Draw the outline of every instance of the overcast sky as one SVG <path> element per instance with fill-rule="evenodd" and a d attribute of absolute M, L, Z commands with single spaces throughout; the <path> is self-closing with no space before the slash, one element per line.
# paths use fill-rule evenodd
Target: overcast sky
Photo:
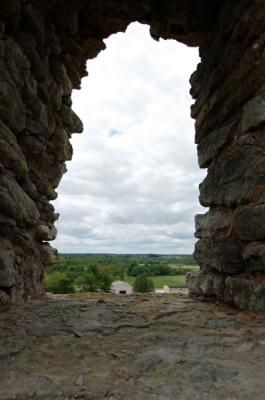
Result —
<path fill-rule="evenodd" d="M 198 168 L 194 138 L 194 122 L 190 117 L 190 106 L 192 102 L 189 92 L 189 78 L 199 61 L 198 51 L 173 41 L 154 41 L 149 34 L 149 27 L 136 23 L 130 25 L 126 32 L 113 35 L 106 40 L 107 49 L 99 54 L 97 58 L 88 62 L 89 77 L 82 81 L 82 90 L 73 92 L 73 107 L 84 123 L 84 131 L 82 135 L 73 135 L 72 142 L 74 153 L 73 160 L 67 164 L 68 171 L 58 188 L 59 198 L 53 203 L 60 214 L 60 220 L 56 223 L 59 233 L 54 245 L 62 252 L 155 253 L 192 253 L 194 243 L 194 215 L 202 210 L 198 201 L 198 185 L 206 174 Z"/>

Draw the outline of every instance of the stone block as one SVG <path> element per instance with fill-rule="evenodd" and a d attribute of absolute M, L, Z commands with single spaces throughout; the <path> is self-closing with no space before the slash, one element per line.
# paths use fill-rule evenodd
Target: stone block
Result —
<path fill-rule="evenodd" d="M 33 5 L 29 3 L 24 5 L 23 10 L 22 20 L 24 25 L 25 26 L 27 31 L 31 32 L 41 46 L 45 41 L 45 26 L 43 17 L 39 9 L 33 6 Z"/>
<path fill-rule="evenodd" d="M 215 273 L 205 273 L 201 271 L 196 272 L 189 272 L 186 276 L 189 292 L 192 294 L 202 295 L 208 297 L 216 296 L 219 297 L 223 296 L 224 288 L 225 276 Z"/>
<path fill-rule="evenodd" d="M 238 238 L 242 240 L 247 241 L 265 240 L 265 205 L 259 205 L 257 206 L 251 206 L 239 207 L 236 211 L 234 217 L 234 223 L 233 227 L 236 234 Z"/>
<path fill-rule="evenodd" d="M 15 279 L 14 259 L 15 257 L 13 248 L 10 242 L 9 242 L 5 240 L 1 240 L 0 243 L 0 287 L 3 288 L 9 288 L 15 285 L 16 280 Z"/>
<path fill-rule="evenodd" d="M 49 169 L 48 174 L 49 182 L 51 186 L 53 189 L 57 187 L 63 175 L 67 170 L 66 168 L 66 164 L 63 162 L 58 162 Z"/>
<path fill-rule="evenodd" d="M 60 114 L 63 122 L 66 127 L 68 128 L 70 133 L 82 133 L 83 131 L 83 126 L 82 122 L 79 118 L 71 108 L 64 105 L 61 110 Z"/>
<path fill-rule="evenodd" d="M 2 174 L 0 181 L 0 206 L 1 212 L 12 218 L 16 221 L 18 225 L 22 226 L 35 224 L 39 217 L 39 213 L 35 204 L 21 188 L 15 180 L 11 177 L 7 175 Z"/>
<path fill-rule="evenodd" d="M 11 304 L 10 299 L 10 298 L 5 291 L 1 290 L 0 291 L 0 311 L 3 311 L 9 308 Z"/>
<path fill-rule="evenodd" d="M 245 261 L 246 266 L 246 270 L 250 272 L 261 271 L 265 271 L 265 243 L 253 242 L 246 246 L 242 254 L 243 258 Z"/>
<path fill-rule="evenodd" d="M 25 129 L 26 119 L 25 105 L 22 102 L 21 97 L 17 90 L 12 87 L 9 83 L 5 81 L 0 81 L 0 95 L 1 99 L 0 108 L 0 117 L 11 130 L 15 133 L 19 133 Z"/>
<path fill-rule="evenodd" d="M 39 240 L 48 241 L 55 240 L 57 235 L 57 229 L 53 226 L 42 225 L 38 225 L 36 229 L 36 236 Z"/>
<path fill-rule="evenodd" d="M 199 214 L 195 216 L 195 228 L 196 230 L 195 237 L 200 238 L 208 238 L 225 239 L 229 233 L 229 229 L 232 223 L 232 218 L 233 214 L 232 210 L 225 208 L 217 207 L 219 208 L 214 208 L 209 210 L 206 214 Z"/>
<path fill-rule="evenodd" d="M 61 85 L 62 90 L 62 94 L 63 96 L 67 96 L 72 93 L 73 86 L 71 81 L 67 73 L 66 68 L 63 62 L 58 60 L 57 60 L 52 63 L 51 69 L 52 75 L 54 79 L 58 85 Z"/>
<path fill-rule="evenodd" d="M 221 240 L 201 239 L 196 243 L 195 248 L 194 257 L 195 259 L 201 267 L 205 267 L 212 268 L 220 272 L 230 274 L 234 274 L 239 273 L 245 270 L 245 264 L 243 259 L 241 255 L 241 244 L 239 241 L 227 240 Z"/>
<path fill-rule="evenodd" d="M 210 133 L 204 138 L 202 139 L 197 148 L 199 165 L 202 168 L 206 168 L 213 159 L 217 156 L 219 152 L 223 147 L 223 146 L 232 141 L 235 133 L 235 123 L 232 123 L 225 126 Z"/>
<path fill-rule="evenodd" d="M 265 288 L 264 286 L 243 277 L 227 277 L 225 283 L 226 292 L 227 300 L 232 303 L 238 308 L 242 310 L 246 310 L 254 312 L 265 312 Z"/>
<path fill-rule="evenodd" d="M 241 146 L 229 149 L 219 157 L 217 161 L 209 167 L 207 176 L 200 186 L 200 201 L 203 206 L 224 206 L 229 208 L 234 206 L 251 202 L 259 202 L 265 199 L 265 154 L 262 148 L 250 145 Z"/>
<path fill-rule="evenodd" d="M 0 147 L 1 161 L 4 167 L 8 170 L 13 172 L 19 179 L 25 176 L 27 172 L 27 165 L 25 157 L 17 141 L 17 139 L 14 133 L 0 120 Z"/>
<path fill-rule="evenodd" d="M 45 266 L 49 266 L 55 264 L 58 260 L 58 254 L 57 250 L 52 247 L 49 243 L 44 243 L 40 245 L 40 250 L 42 261 L 44 265 Z"/>
<path fill-rule="evenodd" d="M 265 124 L 265 101 L 263 97 L 264 96 L 258 96 L 252 99 L 244 106 L 243 110 L 242 119 L 242 123 L 241 127 L 243 132 L 245 133 L 249 131 L 257 129 L 261 126 Z"/>

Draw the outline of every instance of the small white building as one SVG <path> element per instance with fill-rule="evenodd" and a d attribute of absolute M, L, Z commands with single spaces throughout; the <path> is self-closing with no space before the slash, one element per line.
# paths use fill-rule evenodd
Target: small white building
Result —
<path fill-rule="evenodd" d="M 119 294 L 123 294 L 127 295 L 128 294 L 132 294 L 133 290 L 132 286 L 127 282 L 123 281 L 114 281 L 113 283 L 112 281 L 111 287 L 110 289 L 112 293 Z"/>
<path fill-rule="evenodd" d="M 156 288 L 155 291 L 155 293 L 160 294 L 158 293 L 162 294 L 161 293 L 163 294 L 164 292 L 163 288 Z"/>
<path fill-rule="evenodd" d="M 163 292 L 166 293 L 177 293 L 181 291 L 181 287 L 176 285 L 164 285 L 163 288 Z"/>

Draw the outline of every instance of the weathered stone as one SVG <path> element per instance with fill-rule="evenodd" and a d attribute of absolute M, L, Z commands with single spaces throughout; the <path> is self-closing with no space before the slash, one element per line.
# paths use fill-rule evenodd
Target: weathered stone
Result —
<path fill-rule="evenodd" d="M 199 143 L 198 148 L 198 156 L 199 166 L 202 168 L 208 167 L 210 162 L 217 156 L 222 148 L 227 144 L 232 141 L 235 134 L 235 122 L 225 126 L 210 133 Z"/>
<path fill-rule="evenodd" d="M 92 39 L 88 39 L 83 42 L 82 46 L 87 58 L 95 58 L 98 54 L 100 51 L 105 50 L 106 46 L 104 42 L 102 41 Z"/>
<path fill-rule="evenodd" d="M 67 74 L 69 77 L 71 81 L 71 84 L 74 89 L 80 89 L 81 87 L 81 78 L 79 73 L 70 55 L 65 55 L 64 58 L 64 64 L 66 68 L 67 72 Z"/>
<path fill-rule="evenodd" d="M 246 265 L 246 270 L 250 272 L 260 271 L 264 271 L 265 273 L 265 244 L 263 243 L 257 242 L 253 242 L 246 246 L 244 250 L 242 255 Z"/>
<path fill-rule="evenodd" d="M 0 81 L 0 95 L 1 99 L 0 108 L 0 117 L 6 125 L 8 125 L 13 133 L 19 133 L 25 129 L 25 124 L 26 118 L 25 107 L 23 104 L 19 94 L 8 82 Z"/>
<path fill-rule="evenodd" d="M 39 213 L 34 203 L 20 187 L 13 178 L 6 175 L 1 175 L 0 184 L 0 204 L 1 212 L 4 213 L 15 220 L 18 224 L 22 226 L 27 225 L 34 225 L 39 217 Z"/>
<path fill-rule="evenodd" d="M 9 17 L 20 12 L 21 8 L 21 1 L 19 0 L 11 0 L 7 1 L 1 2 L 0 7 L 0 15 L 4 18 Z"/>
<path fill-rule="evenodd" d="M 199 265 L 204 267 L 211 268 L 223 273 L 235 274 L 241 272 L 245 270 L 245 266 L 244 261 L 241 255 L 241 249 L 240 242 L 231 240 L 219 240 L 201 239 L 196 243 L 195 248 L 194 256 Z"/>
<path fill-rule="evenodd" d="M 0 38 L 1 40 L 4 34 L 5 28 L 5 26 L 4 24 L 1 20 L 0 22 Z"/>
<path fill-rule="evenodd" d="M 196 236 L 202 239 L 196 246 L 195 256 L 203 271 L 198 276 L 197 288 L 203 296 L 216 294 L 224 300 L 223 284 L 224 276 L 238 273 L 247 269 L 250 275 L 263 269 L 265 183 L 265 142 L 264 137 L 265 117 L 264 106 L 265 102 L 264 47 L 265 5 L 259 0 L 241 0 L 230 2 L 203 0 L 171 0 L 164 2 L 145 0 L 136 3 L 125 0 L 121 2 L 73 1 L 40 2 L 31 0 L 11 0 L 0 3 L 0 150 L 2 158 L 0 165 L 0 236 L 8 240 L 15 255 L 15 285 L 4 292 L 14 303 L 28 297 L 43 294 L 43 265 L 56 262 L 56 255 L 49 245 L 40 241 L 53 240 L 57 234 L 52 224 L 58 217 L 49 201 L 57 197 L 56 189 L 65 170 L 65 161 L 72 158 L 71 134 L 83 130 L 82 123 L 72 110 L 71 91 L 80 88 L 82 77 L 87 75 L 86 62 L 105 48 L 104 39 L 114 33 L 124 31 L 133 20 L 148 24 L 153 38 L 175 39 L 192 46 L 200 46 L 201 63 L 191 78 L 191 93 L 196 102 L 192 107 L 192 116 L 196 118 L 195 128 L 200 167 L 209 167 L 208 175 L 200 188 L 200 202 L 211 209 L 207 213 L 196 217 Z"/>
<path fill-rule="evenodd" d="M 37 81 L 41 81 L 46 78 L 45 77 L 45 64 L 42 60 L 37 50 L 37 46 L 36 39 L 31 35 L 33 34 L 29 33 L 21 32 L 18 36 L 17 38 L 18 42 L 22 49 L 25 54 L 29 60 L 31 65 L 31 71 L 34 77 Z"/>
<path fill-rule="evenodd" d="M 246 204 L 252 201 L 265 202 L 265 155 L 263 150 L 254 146 L 249 145 L 245 145 L 222 154 L 222 155 L 214 164 L 209 167 L 208 175 L 200 186 L 200 201 L 203 206 L 220 206 L 233 207 L 242 204 Z"/>
<path fill-rule="evenodd" d="M 241 277 L 227 277 L 225 283 L 227 300 L 231 302 L 238 308 L 242 310 L 246 310 L 258 312 L 265 312 L 265 287 L 255 282 L 245 278 Z"/>
<path fill-rule="evenodd" d="M 22 19 L 24 25 L 27 31 L 31 32 L 36 39 L 36 41 L 42 45 L 44 45 L 43 44 L 45 40 L 45 27 L 43 17 L 40 10 L 35 7 L 31 4 L 25 4 L 23 8 L 23 12 Z"/>
<path fill-rule="evenodd" d="M 24 177 L 27 172 L 27 165 L 26 160 L 22 151 L 17 141 L 16 137 L 4 123 L 0 119 L 0 146 L 1 160 L 5 168 L 15 173 L 18 178 Z"/>
<path fill-rule="evenodd" d="M 62 61 L 56 60 L 58 61 L 53 62 L 52 67 L 52 74 L 55 80 L 58 84 L 62 86 L 62 96 L 66 96 L 72 93 L 73 86 L 68 76 L 65 66 Z"/>
<path fill-rule="evenodd" d="M 49 134 L 53 132 L 55 128 L 55 123 L 52 115 L 49 109 L 42 101 L 38 99 L 32 104 L 31 109 L 34 114 L 34 116 L 43 126 L 45 128 L 49 130 Z"/>
<path fill-rule="evenodd" d="M 92 293 L 79 295 L 48 295 L 48 301 L 32 301 L 1 315 L 0 358 L 5 361 L 0 363 L 0 392 L 3 399 L 66 400 L 83 399 L 136 400 L 190 400 L 198 398 L 216 400 L 247 400 L 253 397 L 257 400 L 263 400 L 265 390 L 264 373 L 265 348 L 264 343 L 264 318 L 230 309 L 222 304 L 194 301 L 186 296 L 156 295 L 116 296 L 112 294 Z M 10 377 L 16 376 L 16 384 L 10 384 Z M 103 380 L 102 373 L 107 374 Z M 28 374 L 24 371 L 35 371 Z"/>
<path fill-rule="evenodd" d="M 71 108 L 64 105 L 61 110 L 61 117 L 64 124 L 69 130 L 70 133 L 82 133 L 83 131 L 83 125 L 81 121 Z"/>
<path fill-rule="evenodd" d="M 47 266 L 52 265 L 58 261 L 58 254 L 57 250 L 52 247 L 49 243 L 43 243 L 40 248 L 42 261 L 45 266 Z"/>
<path fill-rule="evenodd" d="M 37 91 L 37 83 L 33 76 L 30 72 L 28 72 L 24 80 L 24 85 L 22 91 L 22 98 L 26 105 L 31 105 L 36 99 L 38 94 Z"/>
<path fill-rule="evenodd" d="M 243 109 L 242 122 L 242 131 L 244 132 L 248 132 L 248 131 L 257 129 L 261 126 L 265 124 L 265 101 L 263 97 L 261 96 L 257 96 L 249 101 L 244 107 Z"/>
<path fill-rule="evenodd" d="M 54 148 L 54 152 L 58 155 L 59 155 L 58 161 L 62 161 L 71 160 L 73 152 L 73 150 L 70 141 L 69 143 L 69 138 L 67 132 L 63 129 L 57 129 L 51 139 L 55 144 Z"/>
<path fill-rule="evenodd" d="M 15 285 L 15 280 L 14 259 L 14 250 L 11 243 L 5 240 L 1 240 L 0 243 L 0 288 L 9 288 Z"/>
<path fill-rule="evenodd" d="M 63 175 L 66 171 L 66 166 L 64 162 L 59 162 L 50 168 L 48 172 L 49 180 L 52 187 L 52 188 L 56 188 L 58 186 L 61 179 Z"/>
<path fill-rule="evenodd" d="M 249 241 L 261 240 L 265 240 L 265 205 L 259 205 L 257 206 L 247 206 L 238 208 L 234 216 L 234 223 L 233 227 L 235 231 L 238 238 L 242 240 Z"/>
<path fill-rule="evenodd" d="M 0 311 L 2 311 L 8 309 L 10 306 L 11 305 L 10 296 L 8 296 L 8 294 L 2 290 L 0 290 Z"/>
<path fill-rule="evenodd" d="M 55 239 L 57 235 L 57 229 L 53 226 L 50 227 L 45 225 L 38 225 L 36 229 L 36 237 L 41 240 L 46 241 L 50 241 Z"/>
<path fill-rule="evenodd" d="M 208 238 L 223 239 L 227 238 L 230 232 L 230 228 L 232 223 L 232 218 L 233 214 L 232 210 L 225 208 L 214 208 L 209 210 L 206 214 L 199 214 L 195 216 L 195 228 L 196 230 L 195 237 L 200 238 Z"/>
<path fill-rule="evenodd" d="M 225 278 L 222 274 L 212 273 L 205 273 L 201 271 L 196 272 L 190 272 L 186 274 L 186 279 L 188 286 L 189 292 L 192 294 L 202 295 L 208 297 L 215 296 L 222 297 L 224 292 L 224 286 Z"/>

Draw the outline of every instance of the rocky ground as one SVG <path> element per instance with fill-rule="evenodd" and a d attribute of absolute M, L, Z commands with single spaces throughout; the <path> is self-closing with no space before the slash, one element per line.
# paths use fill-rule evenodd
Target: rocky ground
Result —
<path fill-rule="evenodd" d="M 43 301 L 33 301 L 18 308 L 0 313 L 0 400 L 23 399 L 54 400 L 79 399 L 139 400 L 194 399 L 224 400 L 245 399 L 265 399 L 264 361 L 265 357 L 265 316 L 239 312 L 221 304 L 202 302 L 182 294 L 176 295 L 135 295 L 124 297 L 113 295 L 84 295 L 75 296 L 50 296 Z"/>

